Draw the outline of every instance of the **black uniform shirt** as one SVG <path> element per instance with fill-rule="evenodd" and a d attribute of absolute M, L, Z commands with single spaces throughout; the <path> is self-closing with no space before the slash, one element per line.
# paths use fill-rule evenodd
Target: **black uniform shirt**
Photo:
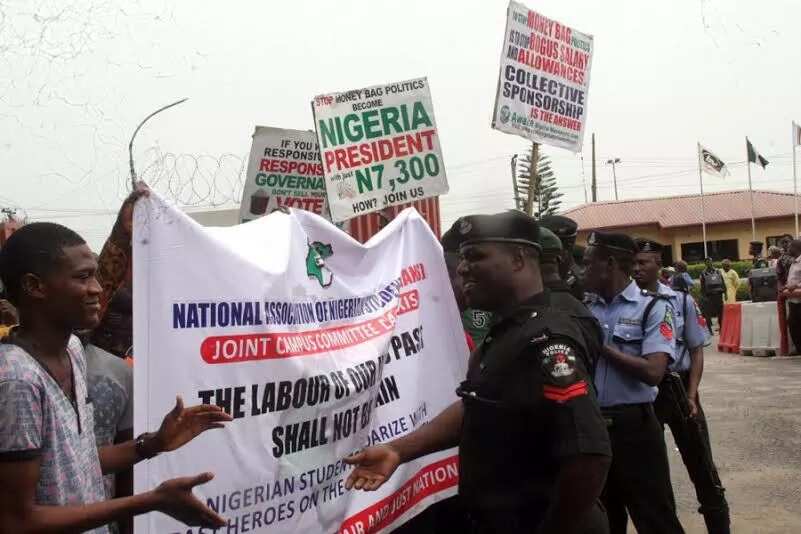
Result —
<path fill-rule="evenodd" d="M 586 368 L 591 371 L 590 376 L 594 376 L 595 367 L 602 354 L 604 342 L 604 334 L 597 319 L 582 302 L 576 299 L 567 289 L 563 290 L 548 287 L 551 291 L 550 298 L 551 306 L 570 315 L 581 331 L 587 358 L 585 362 Z M 561 280 L 560 284 L 567 287 Z"/>
<path fill-rule="evenodd" d="M 577 300 L 582 301 L 584 297 L 584 287 L 582 279 L 581 269 L 576 264 L 571 265 L 566 275 L 566 285 L 568 290 Z"/>
<path fill-rule="evenodd" d="M 509 316 L 496 321 L 482 345 L 471 356 L 467 379 L 460 387 L 459 393 L 463 400 L 465 409 L 460 447 L 460 494 L 468 508 L 481 514 L 523 514 L 537 524 L 543 517 L 553 495 L 561 460 L 579 454 L 610 455 L 609 439 L 595 396 L 587 366 L 582 332 L 569 314 L 551 307 L 549 292 L 543 292 L 521 305 Z"/>

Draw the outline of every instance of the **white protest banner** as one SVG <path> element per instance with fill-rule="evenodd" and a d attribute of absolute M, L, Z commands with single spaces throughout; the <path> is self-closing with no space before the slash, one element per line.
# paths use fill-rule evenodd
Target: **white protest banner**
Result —
<path fill-rule="evenodd" d="M 235 419 L 224 428 L 207 432 L 182 448 L 136 465 L 136 491 L 150 490 L 165 479 L 211 471 L 215 480 L 196 489 L 196 494 L 229 522 L 220 532 L 286 533 L 309 532 L 348 534 L 377 532 L 396 526 L 436 500 L 455 494 L 458 483 L 458 458 L 454 448 L 403 465 L 379 492 L 344 491 L 344 482 L 351 469 L 341 459 L 366 445 L 385 442 L 412 431 L 458 399 L 454 392 L 466 369 L 467 347 L 440 246 L 425 221 L 413 209 L 406 210 L 366 244 L 360 244 L 322 218 L 305 211 L 276 212 L 246 224 L 227 228 L 203 228 L 154 194 L 136 204 L 134 238 L 135 432 L 154 431 L 180 394 L 188 405 L 204 402 L 223 406 Z M 201 534 L 210 531 L 183 526 L 163 514 L 137 517 L 136 533 Z"/>
<path fill-rule="evenodd" d="M 519 3 L 510 1 L 507 11 L 507 20 L 501 56 L 498 86 L 492 123 L 493 128 L 503 132 L 518 135 L 535 142 L 567 149 L 576 152 L 581 152 L 587 113 L 587 97 L 594 46 L 593 37 L 547 18 Z"/>
<path fill-rule="evenodd" d="M 311 131 L 284 129 L 260 126 L 255 126 L 240 211 L 240 222 L 246 222 L 262 216 L 282 207 L 292 207 L 306 210 L 325 217 L 329 217 L 321 162 L 315 134 Z"/>
<path fill-rule="evenodd" d="M 447 193 L 448 187 L 427 77 L 406 81 L 317 96 L 312 103 L 332 217 L 337 222 L 393 206 Z"/>

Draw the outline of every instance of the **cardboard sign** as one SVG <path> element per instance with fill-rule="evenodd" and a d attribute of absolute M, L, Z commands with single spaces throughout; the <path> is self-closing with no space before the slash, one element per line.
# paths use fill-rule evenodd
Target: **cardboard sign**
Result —
<path fill-rule="evenodd" d="M 337 222 L 386 208 L 446 193 L 448 188 L 427 78 L 411 80 L 315 97 L 313 104 L 315 123 L 332 217 Z"/>
<path fill-rule="evenodd" d="M 493 129 L 523 137 L 535 142 L 567 149 L 576 152 L 581 152 L 587 113 L 587 97 L 594 46 L 593 37 L 545 17 L 512 0 L 507 11 L 507 20 L 501 57 L 499 79 L 492 124 Z"/>

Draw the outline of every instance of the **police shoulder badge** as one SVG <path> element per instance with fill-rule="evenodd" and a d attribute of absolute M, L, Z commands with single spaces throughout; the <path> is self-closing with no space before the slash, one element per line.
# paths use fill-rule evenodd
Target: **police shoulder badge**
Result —
<path fill-rule="evenodd" d="M 665 314 L 662 321 L 659 326 L 660 333 L 665 339 L 669 341 L 673 339 L 673 314 L 672 310 L 670 306 L 666 306 Z"/>
<path fill-rule="evenodd" d="M 459 230 L 460 234 L 465 235 L 469 233 L 472 229 L 472 225 L 470 221 L 465 218 L 463 218 L 459 220 Z"/>
<path fill-rule="evenodd" d="M 560 403 L 566 402 L 576 397 L 587 395 L 588 391 L 587 382 L 579 376 L 576 367 L 576 356 L 575 349 L 569 344 L 557 341 L 552 341 L 540 347 L 542 358 L 541 364 L 544 380 L 543 395 L 546 399 Z"/>
<path fill-rule="evenodd" d="M 707 326 L 706 318 L 705 317 L 701 311 L 697 303 L 694 303 L 695 311 L 698 325 L 703 328 L 706 328 Z"/>

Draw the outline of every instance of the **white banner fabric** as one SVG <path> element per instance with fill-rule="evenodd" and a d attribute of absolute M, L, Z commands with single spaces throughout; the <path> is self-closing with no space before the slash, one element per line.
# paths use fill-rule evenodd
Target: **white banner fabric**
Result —
<path fill-rule="evenodd" d="M 215 480 L 196 489 L 196 494 L 227 519 L 228 527 L 213 532 L 291 533 L 306 532 L 342 533 L 388 532 L 433 502 L 454 494 L 458 483 L 458 459 L 454 448 L 401 466 L 394 477 L 377 492 L 344 491 L 344 481 L 351 470 L 341 459 L 366 445 L 387 442 L 427 422 L 457 399 L 454 390 L 465 373 L 467 354 L 465 338 L 439 244 L 423 219 L 413 209 L 406 210 L 363 246 L 319 216 L 300 210 L 277 213 L 231 228 L 204 228 L 154 194 L 136 204 L 134 239 L 135 433 L 155 430 L 180 394 L 188 406 L 203 402 L 221 405 L 236 418 L 225 429 L 208 431 L 182 448 L 136 465 L 136 492 L 152 489 L 166 479 L 211 471 Z M 202 534 L 210 530 L 186 527 L 160 513 L 137 517 L 136 533 Z"/>

